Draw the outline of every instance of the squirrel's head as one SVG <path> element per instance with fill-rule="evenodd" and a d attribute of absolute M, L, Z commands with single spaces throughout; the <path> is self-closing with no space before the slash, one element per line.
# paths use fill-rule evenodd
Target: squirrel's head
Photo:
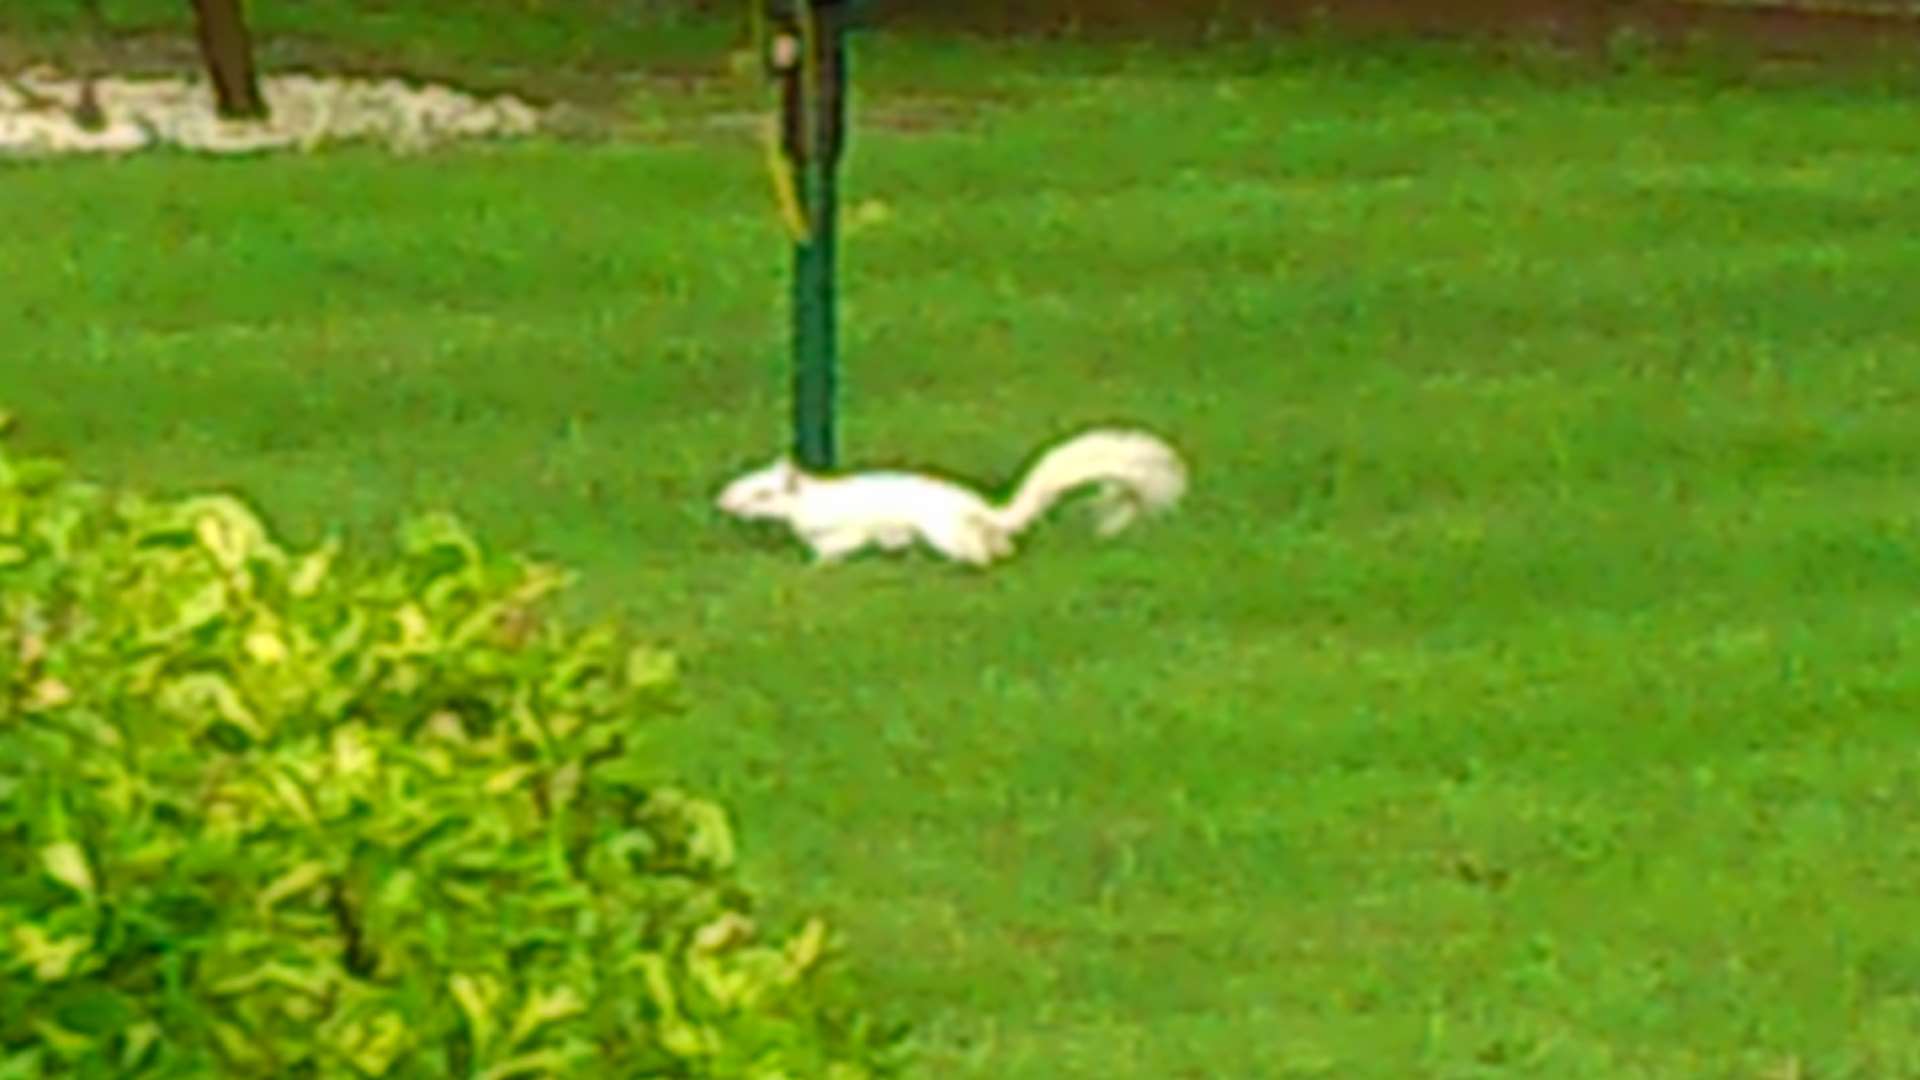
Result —
<path fill-rule="evenodd" d="M 783 457 L 766 466 L 738 477 L 722 490 L 716 500 L 717 508 L 730 515 L 745 519 L 783 519 L 790 515 L 792 505 L 799 495 L 802 478 L 800 471 L 790 459 Z"/>

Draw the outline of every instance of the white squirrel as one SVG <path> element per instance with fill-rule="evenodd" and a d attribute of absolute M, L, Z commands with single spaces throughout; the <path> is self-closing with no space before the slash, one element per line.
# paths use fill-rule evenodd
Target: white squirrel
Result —
<path fill-rule="evenodd" d="M 1097 484 L 1094 506 L 1099 536 L 1114 535 L 1143 515 L 1173 509 L 1186 490 L 1188 474 L 1181 457 L 1162 439 L 1140 430 L 1097 428 L 1080 433 L 1047 449 L 1025 474 L 1011 498 L 999 506 L 957 482 L 924 473 L 881 471 L 829 477 L 804 471 L 788 456 L 729 482 L 716 499 L 718 509 L 739 519 L 784 521 L 822 564 L 836 562 L 869 546 L 892 552 L 910 547 L 917 538 L 950 559 L 979 566 L 1013 554 L 1013 539 L 1070 491 Z"/>

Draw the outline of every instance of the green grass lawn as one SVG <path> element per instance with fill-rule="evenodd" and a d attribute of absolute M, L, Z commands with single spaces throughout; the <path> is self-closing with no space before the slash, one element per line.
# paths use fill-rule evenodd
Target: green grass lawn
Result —
<path fill-rule="evenodd" d="M 499 544 L 553 555 L 582 570 L 581 607 L 622 610 L 684 651 L 698 708 L 655 736 L 661 753 L 739 812 L 751 877 L 789 913 L 828 912 L 875 995 L 918 1021 L 929 1076 L 987 1078 L 1920 1077 L 1920 103 L 1881 80 L 1756 87 L 1718 79 L 1493 64 L 1465 49 L 1230 49 L 1211 59 L 1057 46 L 946 45 L 881 36 L 862 43 L 868 116 L 908 100 L 919 78 L 979 105 L 960 124 L 915 132 L 870 124 L 854 136 L 845 253 L 844 456 L 856 464 L 928 463 L 998 485 L 1044 440 L 1101 419 L 1147 422 L 1191 455 L 1196 489 L 1181 514 L 1103 545 L 1070 513 L 1034 532 L 1016 560 L 983 576 L 916 557 L 813 570 L 792 543 L 718 520 L 711 491 L 785 442 L 785 249 L 753 144 L 689 124 L 672 140 L 474 147 L 397 160 L 366 150 L 240 162 L 165 156 L 0 167 L 0 400 L 21 415 L 19 440 L 116 484 L 242 490 L 299 541 L 336 529 L 369 546 L 408 508 L 453 507 Z"/>

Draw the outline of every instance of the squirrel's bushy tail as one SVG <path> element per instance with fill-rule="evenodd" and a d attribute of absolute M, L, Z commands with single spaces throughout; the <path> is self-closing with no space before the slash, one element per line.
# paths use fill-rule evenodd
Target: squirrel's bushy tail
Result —
<path fill-rule="evenodd" d="M 1181 498 L 1187 486 L 1187 468 L 1173 448 L 1156 436 L 1141 430 L 1106 428 L 1083 432 L 1046 450 L 1024 476 L 1016 492 L 998 512 L 999 524 L 1011 534 L 1022 531 L 1070 491 L 1089 485 L 1098 485 L 1094 506 L 1099 534 L 1107 537 L 1125 528 L 1140 516 L 1170 510 Z"/>

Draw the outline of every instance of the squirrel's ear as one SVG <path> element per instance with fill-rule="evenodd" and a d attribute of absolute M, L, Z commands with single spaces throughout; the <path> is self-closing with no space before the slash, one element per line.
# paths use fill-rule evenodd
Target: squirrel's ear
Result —
<path fill-rule="evenodd" d="M 778 470 L 783 489 L 788 493 L 794 493 L 798 491 L 800 484 L 800 477 L 799 470 L 791 459 L 783 458 L 779 464 Z"/>

